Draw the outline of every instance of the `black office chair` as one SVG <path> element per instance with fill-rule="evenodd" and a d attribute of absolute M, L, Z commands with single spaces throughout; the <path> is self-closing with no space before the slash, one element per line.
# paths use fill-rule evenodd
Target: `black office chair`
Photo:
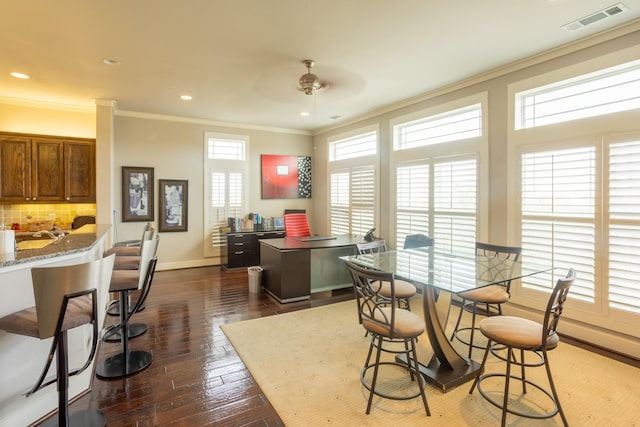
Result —
<path fill-rule="evenodd" d="M 569 290 L 576 277 L 575 271 L 571 268 L 564 279 L 559 279 L 549 298 L 542 323 L 538 323 L 524 318 L 509 316 L 496 316 L 483 319 L 479 325 L 480 331 L 488 340 L 479 372 L 469 392 L 471 394 L 477 386 L 482 397 L 502 411 L 501 425 L 505 426 L 507 413 L 527 418 L 540 419 L 552 418 L 559 413 L 565 427 L 569 425 L 561 406 L 549 364 L 548 351 L 555 349 L 558 345 L 560 340 L 557 332 L 557 328 Z M 510 401 L 520 408 L 529 402 L 523 395 L 510 397 L 510 379 L 520 380 L 522 384 L 522 395 L 526 394 L 528 384 L 545 394 L 552 402 L 553 410 L 540 414 L 541 405 L 537 402 L 532 402 L 530 406 L 536 406 L 529 412 L 509 406 Z M 525 377 L 525 367 L 538 367 L 545 366 L 550 391 Z M 506 373 L 484 373 L 488 355 L 490 352 L 506 363 Z M 504 378 L 504 389 L 501 402 L 495 400 L 497 390 L 483 390 L 482 385 L 483 381 L 495 377 Z M 526 362 L 525 352 L 536 352 L 535 362 Z M 521 368 L 520 376 L 512 375 L 510 367 L 515 364 Z M 519 361 L 516 355 L 516 350 L 519 350 Z M 506 347 L 506 355 L 501 353 Z"/>
<path fill-rule="evenodd" d="M 416 347 L 417 338 L 424 332 L 425 327 L 423 318 L 405 309 L 398 308 L 395 299 L 395 281 L 392 273 L 377 271 L 363 268 L 350 262 L 345 261 L 352 278 L 358 310 L 359 321 L 371 337 L 371 341 L 367 357 L 361 373 L 361 383 L 369 392 L 366 414 L 370 413 L 374 395 L 389 399 L 400 400 L 406 400 L 421 397 L 427 415 L 431 416 L 424 388 L 425 380 L 420 372 L 417 358 Z M 393 394 L 377 384 L 379 367 L 389 365 L 396 366 L 409 373 L 410 382 L 416 381 L 418 385 L 418 391 L 404 390 Z M 381 353 L 389 353 L 395 355 L 405 355 L 407 364 L 398 361 L 395 357 L 391 360 L 381 361 Z M 383 303 L 379 292 L 382 288 L 382 283 L 391 291 L 390 304 Z M 373 373 L 369 381 L 368 371 L 373 368 Z M 370 361 L 375 348 L 375 361 Z"/>
<path fill-rule="evenodd" d="M 406 236 L 404 242 L 403 249 L 411 249 L 425 247 L 430 247 L 434 246 L 434 239 L 424 234 L 412 234 Z"/>
<path fill-rule="evenodd" d="M 456 339 L 469 346 L 468 357 L 471 358 L 473 348 L 481 349 L 485 347 L 474 344 L 474 335 L 477 330 L 476 321 L 476 315 L 489 316 L 502 315 L 502 304 L 509 301 L 511 280 L 506 280 L 498 284 L 469 289 L 456 294 L 462 299 L 461 306 L 450 340 Z M 487 261 L 483 269 L 476 272 L 478 280 L 497 281 L 502 277 L 508 277 L 513 263 L 519 259 L 521 252 L 521 248 L 476 242 L 476 255 L 487 256 Z M 463 312 L 472 313 L 471 326 L 460 327 Z M 465 337 L 461 332 L 469 332 L 469 339 Z"/>

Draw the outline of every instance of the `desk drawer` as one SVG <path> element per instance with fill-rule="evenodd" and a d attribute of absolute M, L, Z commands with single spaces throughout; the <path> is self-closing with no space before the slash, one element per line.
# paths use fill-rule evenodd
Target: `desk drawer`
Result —
<path fill-rule="evenodd" d="M 228 254 L 227 264 L 228 268 L 233 268 L 246 267 L 259 264 L 259 260 L 257 260 L 256 251 L 248 249 L 246 250 L 234 250 L 230 248 Z"/>

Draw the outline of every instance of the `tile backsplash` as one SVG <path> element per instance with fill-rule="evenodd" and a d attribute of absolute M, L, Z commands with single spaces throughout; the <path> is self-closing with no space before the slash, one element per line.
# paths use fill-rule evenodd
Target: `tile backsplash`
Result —
<path fill-rule="evenodd" d="M 26 204 L 0 205 L 0 215 L 3 223 L 8 230 L 15 223 L 20 224 L 20 229 L 26 230 L 39 229 L 40 224 L 46 229 L 50 229 L 53 224 L 61 229 L 69 229 L 75 216 L 86 215 L 95 216 L 96 212 L 96 205 L 92 203 L 64 203 L 62 204 Z"/>

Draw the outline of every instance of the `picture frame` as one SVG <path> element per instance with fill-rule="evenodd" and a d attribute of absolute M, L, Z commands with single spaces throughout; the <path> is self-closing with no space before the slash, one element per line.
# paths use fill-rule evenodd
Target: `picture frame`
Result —
<path fill-rule="evenodd" d="M 148 167 L 122 166 L 122 222 L 132 222 L 139 221 L 148 222 L 154 220 L 154 168 Z"/>
<path fill-rule="evenodd" d="M 159 224 L 158 228 L 159 232 L 183 232 L 188 230 L 188 180 L 159 179 Z"/>

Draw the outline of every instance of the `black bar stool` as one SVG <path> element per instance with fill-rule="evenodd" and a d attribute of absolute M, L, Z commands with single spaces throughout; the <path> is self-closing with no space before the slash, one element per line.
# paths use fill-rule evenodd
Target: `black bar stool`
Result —
<path fill-rule="evenodd" d="M 101 260 L 68 266 L 37 268 L 31 269 L 35 301 L 35 306 L 8 315 L 0 319 L 0 329 L 13 333 L 42 339 L 53 338 L 53 343 L 43 370 L 37 382 L 26 394 L 26 397 L 53 383 L 57 382 L 58 398 L 58 416 L 48 420 L 41 425 L 78 426 L 103 426 L 107 423 L 104 414 L 98 410 L 90 409 L 69 413 L 68 391 L 69 385 L 69 377 L 79 374 L 89 367 L 96 352 L 98 339 L 97 289 L 110 278 L 114 260 L 114 255 Z M 70 372 L 68 364 L 68 347 L 67 332 L 71 329 L 91 323 L 92 329 L 91 351 L 83 366 Z M 55 354 L 57 370 L 55 379 L 45 379 Z"/>
<path fill-rule="evenodd" d="M 96 376 L 105 379 L 122 377 L 136 373 L 148 367 L 152 361 L 152 355 L 150 351 L 134 350 L 128 350 L 129 338 L 128 329 L 130 319 L 144 302 L 149 292 L 157 261 L 156 255 L 159 238 L 144 241 L 142 246 L 140 266 L 140 270 L 113 270 L 109 291 L 120 293 L 119 303 L 120 307 L 120 322 L 104 332 L 109 334 L 111 330 L 119 330 L 122 352 L 101 361 L 96 367 Z M 140 289 L 140 296 L 134 307 L 130 311 L 128 301 L 127 292 Z"/>

